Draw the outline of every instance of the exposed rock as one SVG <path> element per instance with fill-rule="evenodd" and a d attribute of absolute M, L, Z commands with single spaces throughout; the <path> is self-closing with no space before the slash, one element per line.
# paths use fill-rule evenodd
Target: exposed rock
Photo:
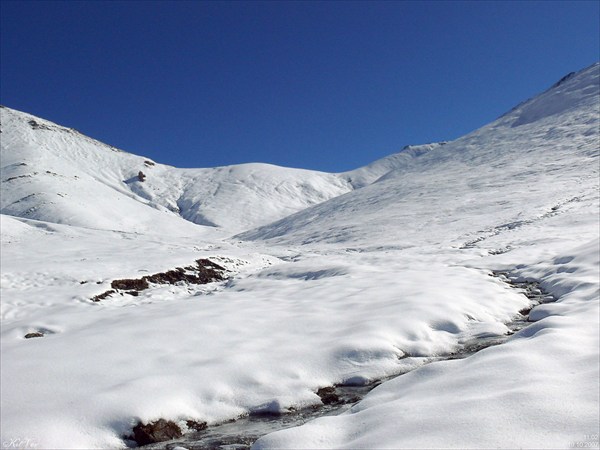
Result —
<path fill-rule="evenodd" d="M 555 83 L 552 87 L 553 88 L 557 87 L 564 83 L 565 81 L 569 80 L 572 76 L 576 74 L 575 72 L 571 72 L 566 75 L 562 77 L 559 81 Z"/>
<path fill-rule="evenodd" d="M 138 423 L 133 429 L 133 438 L 137 443 L 139 445 L 146 445 L 154 443 L 167 441 L 173 439 L 179 438 L 183 436 L 182 430 L 177 424 L 172 421 L 168 421 L 164 419 L 160 419 L 156 421 L 146 424 Z"/>
<path fill-rule="evenodd" d="M 521 309 L 518 313 L 524 316 L 528 316 L 532 309 L 532 307 L 526 307 L 528 308 Z"/>
<path fill-rule="evenodd" d="M 178 267 L 172 270 L 167 271 L 145 276 L 138 279 L 120 279 L 111 281 L 111 286 L 113 289 L 93 297 L 91 300 L 97 302 L 120 290 L 132 296 L 138 296 L 140 291 L 147 289 L 150 283 L 157 284 L 175 284 L 179 282 L 184 282 L 190 284 L 207 284 L 216 281 L 221 281 L 225 279 L 222 273 L 227 269 L 207 259 L 198 259 L 195 266 Z"/>
<path fill-rule="evenodd" d="M 111 286 L 113 289 L 128 290 L 143 290 L 149 287 L 148 283 L 145 278 L 139 279 L 123 279 L 115 280 L 111 282 Z"/>
<path fill-rule="evenodd" d="M 43 129 L 48 130 L 51 129 L 47 126 L 39 123 L 34 120 L 29 120 L 28 123 L 33 129 Z"/>
<path fill-rule="evenodd" d="M 201 422 L 194 420 L 189 420 L 185 421 L 187 426 L 190 430 L 199 431 L 205 430 L 207 427 L 207 423 L 205 422 Z"/>
<path fill-rule="evenodd" d="M 23 178 L 30 178 L 34 175 L 37 175 L 37 172 L 34 172 L 33 175 L 29 174 L 25 175 L 22 175 L 10 177 L 8 179 L 4 180 L 4 182 L 8 182 L 16 179 Z"/>
<path fill-rule="evenodd" d="M 202 267 L 215 269 L 221 271 L 225 271 L 225 268 L 205 258 L 201 258 L 201 259 L 196 260 L 197 265 L 202 268 Z"/>
<path fill-rule="evenodd" d="M 142 171 L 139 171 L 137 177 L 140 182 L 143 182 L 145 180 L 146 176 Z"/>
<path fill-rule="evenodd" d="M 106 298 L 110 295 L 116 292 L 115 290 L 109 290 L 101 294 L 94 296 L 91 300 L 95 302 L 98 302 Z"/>
<path fill-rule="evenodd" d="M 215 281 L 219 281 L 223 280 L 223 275 L 216 270 L 226 270 L 208 260 L 201 260 L 196 260 L 197 266 L 189 266 L 182 268 L 176 268 L 173 270 L 143 277 L 143 278 L 149 282 L 157 284 L 174 284 L 180 281 L 183 281 L 192 284 L 206 284 Z"/>
<path fill-rule="evenodd" d="M 26 339 L 34 338 L 39 337 L 44 337 L 44 334 L 41 332 L 29 332 L 31 333 L 27 333 L 24 337 Z"/>
<path fill-rule="evenodd" d="M 338 396 L 334 387 L 330 386 L 331 387 L 327 387 L 321 388 L 317 391 L 317 395 L 321 398 L 322 403 L 326 405 L 338 403 L 340 400 L 339 396 Z"/>

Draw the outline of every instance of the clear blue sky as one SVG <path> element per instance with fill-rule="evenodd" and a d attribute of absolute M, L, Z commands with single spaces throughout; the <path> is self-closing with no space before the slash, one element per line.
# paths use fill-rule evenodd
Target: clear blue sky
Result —
<path fill-rule="evenodd" d="M 284 2 L 18 1 L 1 0 L 0 60 L 1 104 L 55 121 L 122 149 L 180 167 L 204 167 L 249 162 L 261 162 L 328 171 L 345 171 L 402 149 L 404 145 L 454 139 L 493 120 L 519 102 L 543 90 L 569 72 L 589 66 L 600 58 L 600 1 L 421 2 Z"/>

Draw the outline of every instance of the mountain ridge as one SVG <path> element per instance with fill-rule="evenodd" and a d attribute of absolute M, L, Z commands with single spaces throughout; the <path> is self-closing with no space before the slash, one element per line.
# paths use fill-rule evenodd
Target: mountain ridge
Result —
<path fill-rule="evenodd" d="M 526 216 L 532 214 L 526 209 L 535 209 L 542 215 L 547 209 L 566 200 L 564 190 L 548 182 L 548 177 L 566 175 L 576 183 L 581 176 L 595 177 L 599 171 L 588 160 L 598 156 L 598 127 L 600 111 L 600 62 L 574 74 L 535 97 L 528 100 L 493 122 L 456 140 L 437 147 L 418 158 L 411 160 L 411 164 L 391 170 L 378 182 L 294 214 L 268 225 L 237 235 L 242 239 L 257 239 L 289 244 L 312 243 L 316 241 L 334 242 L 347 236 L 355 239 L 357 230 L 348 230 L 355 221 L 353 215 L 356 210 L 370 214 L 369 227 L 389 230 L 378 211 L 392 209 L 395 219 L 385 216 L 387 220 L 395 220 L 405 224 L 407 228 L 394 236 L 381 235 L 381 240 L 410 241 L 410 231 L 420 232 L 403 213 L 402 203 L 421 196 L 429 207 L 424 204 L 422 216 L 435 217 L 435 211 L 446 211 L 450 215 L 462 210 L 472 201 L 465 202 L 465 184 L 477 189 L 481 209 L 473 211 L 474 216 L 480 216 L 479 227 L 484 229 L 494 227 L 481 212 L 495 202 L 486 196 L 499 196 L 501 188 L 508 192 L 503 195 L 510 200 L 509 192 L 519 183 L 532 183 L 528 208 L 514 206 Z M 457 193 L 451 202 L 440 203 L 440 190 Z M 361 236 L 371 236 L 374 230 L 360 229 Z M 504 221 L 509 222 L 515 218 L 507 215 Z M 511 177 L 515 186 L 505 181 Z"/>
<path fill-rule="evenodd" d="M 2 106 L 2 183 L 3 195 L 0 212 L 14 216 L 80 226 L 138 232 L 166 232 L 182 219 L 197 225 L 219 229 L 225 233 L 242 233 L 278 221 L 311 207 L 382 181 L 408 173 L 408 167 L 437 158 L 437 165 L 444 160 L 468 160 L 472 163 L 481 158 L 482 148 L 476 137 L 486 130 L 523 127 L 562 113 L 565 107 L 573 109 L 575 101 L 584 102 L 594 98 L 594 88 L 598 83 L 598 63 L 564 77 L 544 92 L 521 103 L 492 123 L 454 141 L 403 147 L 401 151 L 351 171 L 332 173 L 290 168 L 261 163 L 251 163 L 211 168 L 180 169 L 120 150 L 115 147 L 88 137 L 75 130 L 26 113 Z M 93 210 L 87 204 L 93 198 L 95 204 Z M 591 126 L 587 133 L 593 136 L 594 130 Z M 476 152 L 464 150 L 476 147 Z M 181 225 L 192 232 L 189 226 Z"/>
<path fill-rule="evenodd" d="M 2 179 L 4 196 L 0 212 L 14 216 L 82 226 L 133 231 L 165 230 L 178 217 L 199 225 L 223 228 L 227 231 L 238 232 L 271 222 L 305 208 L 371 183 L 389 171 L 424 153 L 433 145 L 413 147 L 373 162 L 367 166 L 338 174 L 282 167 L 269 164 L 253 163 L 211 168 L 181 169 L 155 162 L 147 158 L 126 152 L 44 119 L 2 106 Z M 85 208 L 86 199 L 93 198 L 97 204 L 95 217 L 87 217 L 91 212 Z M 130 214 L 136 215 L 141 223 L 136 227 L 128 218 Z M 162 214 L 151 213 L 139 205 L 148 206 Z M 144 180 L 137 179 L 142 172 Z"/>

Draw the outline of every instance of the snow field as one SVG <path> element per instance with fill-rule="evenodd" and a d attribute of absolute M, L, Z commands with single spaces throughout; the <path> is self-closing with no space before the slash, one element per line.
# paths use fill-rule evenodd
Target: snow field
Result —
<path fill-rule="evenodd" d="M 484 350 L 466 359 L 433 363 L 378 386 L 348 412 L 339 416 L 319 418 L 300 427 L 279 431 L 261 438 L 252 449 L 284 448 L 567 448 L 579 445 L 595 446 L 599 420 L 599 397 L 598 384 L 600 363 L 598 354 L 599 330 L 598 286 L 599 272 L 598 249 L 600 242 L 596 239 L 559 257 L 523 268 L 519 273 L 524 277 L 533 277 L 542 280 L 544 288 L 560 297 L 558 302 L 539 306 L 531 312 L 536 322 L 510 338 L 506 344 Z"/>
<path fill-rule="evenodd" d="M 341 258 L 312 255 L 301 261 L 275 264 L 260 270 L 255 258 L 253 274 L 231 280 L 225 289 L 211 295 L 188 294 L 187 287 L 172 286 L 140 293 L 140 297 L 109 298 L 93 305 L 83 297 L 104 289 L 99 285 L 78 284 L 78 259 L 55 261 L 48 277 L 56 281 L 35 283 L 22 278 L 3 287 L 3 296 L 28 301 L 28 308 L 8 301 L 3 312 L 11 319 L 3 327 L 3 368 L 3 383 L 14 388 L 3 394 L 2 422 L 12 435 L 32 435 L 31 422 L 35 423 L 35 439 L 47 446 L 114 446 L 135 420 L 150 421 L 163 417 L 175 420 L 190 418 L 216 423 L 256 410 L 280 411 L 320 403 L 316 389 L 339 382 L 360 383 L 402 371 L 407 362 L 399 359 L 407 355 L 422 356 L 449 353 L 471 334 L 471 322 L 485 325 L 474 328 L 477 333 L 505 333 L 504 321 L 529 302 L 522 295 L 506 290 L 481 270 L 438 265 L 435 284 L 431 284 L 431 265 L 417 263 L 413 268 L 387 254 L 370 254 L 365 262 L 362 255 Z M 3 252 L 3 258 L 28 266 L 31 277 L 44 271 L 33 266 L 22 243 Z M 128 256 L 151 273 L 152 266 L 141 264 L 142 256 L 156 250 L 141 237 L 136 238 L 137 251 Z M 94 232 L 83 243 L 80 237 L 74 245 L 89 249 L 106 245 L 106 233 Z M 101 259 L 88 262 L 101 280 L 108 271 Z M 40 339 L 22 339 L 25 333 L 42 329 L 51 333 Z M 480 292 L 494 292 L 487 303 L 481 303 Z M 38 239 L 35 246 L 44 249 L 44 238 Z M 40 406 L 38 399 L 50 399 Z M 66 443 L 62 433 L 71 436 Z"/>

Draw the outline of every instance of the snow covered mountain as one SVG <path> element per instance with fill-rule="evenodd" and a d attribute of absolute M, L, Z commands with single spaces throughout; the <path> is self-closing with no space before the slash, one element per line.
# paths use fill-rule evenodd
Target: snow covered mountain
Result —
<path fill-rule="evenodd" d="M 597 445 L 599 413 L 600 141 L 600 63 L 569 76 L 488 125 L 452 142 L 414 146 L 354 171 L 334 174 L 254 164 L 205 169 L 177 169 L 123 152 L 48 121 L 6 108 L 1 109 L 1 400 L 2 442 L 41 448 L 126 448 L 136 428 L 164 419 L 170 428 L 185 432 L 253 414 L 277 414 L 321 407 L 328 392 L 393 376 L 340 415 L 325 417 L 259 438 L 253 448 L 549 448 Z M 208 260 L 225 269 L 226 280 L 199 285 L 188 282 L 195 262 Z M 536 305 L 511 283 L 527 280 L 553 302 Z M 482 347 L 482 342 L 504 342 L 457 360 L 465 349 Z M 173 283 L 160 283 L 155 275 L 181 278 Z M 121 289 L 124 278 L 145 287 Z M 193 439 L 170 442 L 194 449 Z M 519 331 L 513 323 L 529 319 Z"/>
<path fill-rule="evenodd" d="M 197 224 L 224 228 L 228 231 L 241 231 L 271 222 L 371 182 L 432 146 L 424 146 L 403 151 L 360 169 L 342 174 L 334 174 L 262 164 L 247 164 L 205 169 L 180 169 L 156 163 L 146 158 L 127 153 L 87 137 L 76 131 L 28 114 L 1 107 L 2 138 L 2 175 L 3 191 L 0 213 L 26 218 L 85 227 L 126 231 L 163 233 L 180 227 L 188 233 L 191 228 L 179 223 L 181 218 Z M 141 171 L 143 181 L 137 177 Z"/>
<path fill-rule="evenodd" d="M 509 229 L 535 221 L 562 208 L 568 208 L 571 202 L 594 197 L 598 172 L 596 163 L 598 155 L 598 66 L 594 65 L 535 98 L 524 103 L 496 121 L 446 145 L 434 147 L 420 156 L 389 170 L 375 183 L 362 189 L 336 198 L 240 236 L 246 239 L 268 239 L 276 243 L 299 244 L 314 242 L 331 242 L 376 240 L 381 244 L 409 246 L 417 242 L 422 245 L 422 228 L 428 229 L 428 242 L 439 244 L 439 237 L 451 245 L 459 245 L 471 240 L 487 236 L 492 230 Z M 526 202 L 515 192 L 527 192 Z M 560 182 L 552 183 L 553 177 L 560 177 Z"/>

